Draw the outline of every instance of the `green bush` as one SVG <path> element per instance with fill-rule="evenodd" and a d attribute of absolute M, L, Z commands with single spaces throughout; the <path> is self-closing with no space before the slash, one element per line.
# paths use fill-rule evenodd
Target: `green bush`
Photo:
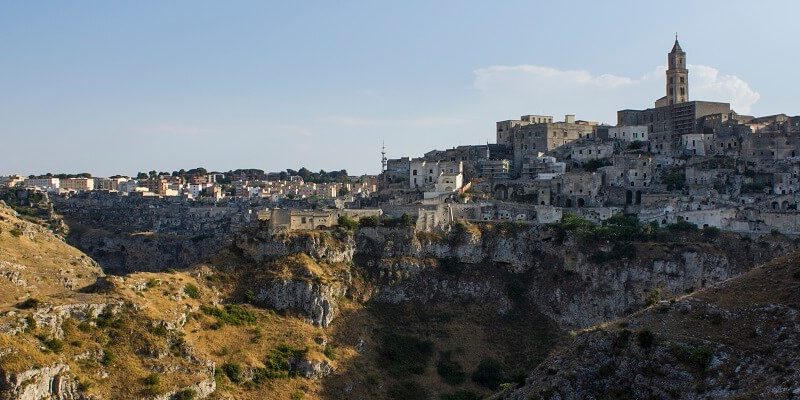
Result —
<path fill-rule="evenodd" d="M 466 378 L 466 374 L 462 366 L 456 361 L 452 359 L 452 355 L 450 351 L 445 352 L 441 352 L 439 356 L 439 360 L 436 365 L 438 373 L 444 382 L 451 385 L 458 385 L 463 383 Z"/>
<path fill-rule="evenodd" d="M 667 225 L 667 229 L 671 231 L 678 232 L 693 232 L 698 230 L 697 225 L 691 223 L 685 220 L 680 220 L 673 224 Z"/>
<path fill-rule="evenodd" d="M 116 357 L 114 353 L 111 349 L 104 349 L 103 354 L 103 356 L 101 360 L 101 364 L 108 367 L 109 366 L 115 361 Z"/>
<path fill-rule="evenodd" d="M 338 216 L 337 225 L 340 227 L 347 230 L 354 230 L 359 227 L 359 223 L 351 218 L 345 215 Z"/>
<path fill-rule="evenodd" d="M 479 364 L 477 368 L 473 373 L 471 378 L 474 382 L 483 387 L 493 390 L 497 390 L 501 384 L 506 382 L 508 378 L 506 371 L 501 363 L 492 359 L 484 359 Z"/>
<path fill-rule="evenodd" d="M 382 224 L 387 227 L 416 227 L 416 218 L 404 213 L 401 217 L 395 218 L 386 217 L 382 220 Z"/>
<path fill-rule="evenodd" d="M 10 230 L 9 233 L 14 237 L 18 237 L 22 236 L 23 232 L 20 228 L 15 226 L 15 227 Z"/>
<path fill-rule="evenodd" d="M 60 353 L 63 349 L 64 345 L 63 341 L 56 338 L 52 338 L 41 335 L 37 337 L 42 343 L 46 349 L 46 350 L 50 351 L 54 353 Z"/>
<path fill-rule="evenodd" d="M 431 398 L 429 391 L 416 382 L 410 381 L 403 381 L 394 384 L 388 388 L 387 393 L 388 397 L 392 400 L 426 400 Z"/>
<path fill-rule="evenodd" d="M 402 335 L 391 333 L 384 333 L 381 338 L 381 343 L 378 353 L 382 360 L 393 374 L 423 374 L 433 353 L 433 344 L 428 341 L 424 341 L 412 336 Z"/>
<path fill-rule="evenodd" d="M 719 228 L 710 226 L 707 226 L 702 229 L 702 234 L 705 238 L 709 239 L 713 239 L 719 236 L 720 230 Z"/>
<path fill-rule="evenodd" d="M 160 383 L 160 377 L 157 373 L 152 373 L 143 379 L 144 384 L 148 386 L 158 386 Z"/>
<path fill-rule="evenodd" d="M 193 400 L 196 398 L 197 394 L 195 390 L 188 388 L 177 392 L 173 397 L 173 400 Z"/>
<path fill-rule="evenodd" d="M 331 360 L 335 360 L 337 357 L 336 350 L 336 346 L 332 344 L 328 344 L 323 348 L 323 353 L 327 358 Z"/>
<path fill-rule="evenodd" d="M 193 299 L 197 299 L 200 297 L 200 293 L 198 287 L 190 283 L 187 283 L 184 287 L 184 293 L 188 296 Z"/>
<path fill-rule="evenodd" d="M 686 177 L 682 170 L 673 170 L 665 174 L 663 180 L 667 187 L 667 190 L 680 190 L 685 187 Z"/>
<path fill-rule="evenodd" d="M 256 314 L 246 308 L 236 304 L 229 304 L 221 308 L 203 305 L 201 309 L 205 314 L 216 317 L 220 324 L 239 325 L 249 325 L 254 324 L 257 320 Z"/>
<path fill-rule="evenodd" d="M 379 226 L 380 222 L 380 220 L 378 216 L 366 216 L 359 219 L 359 226 L 362 227 L 375 227 Z"/>
<path fill-rule="evenodd" d="M 240 364 L 236 363 L 226 363 L 222 365 L 221 370 L 230 381 L 234 383 L 238 384 L 243 382 L 243 370 Z"/>

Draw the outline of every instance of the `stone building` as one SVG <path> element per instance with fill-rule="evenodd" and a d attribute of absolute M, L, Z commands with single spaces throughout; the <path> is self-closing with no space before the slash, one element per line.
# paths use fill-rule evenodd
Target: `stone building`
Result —
<path fill-rule="evenodd" d="M 632 125 L 630 126 L 624 126 L 608 127 L 607 139 L 614 139 L 626 141 L 648 141 L 648 125 Z"/>
<path fill-rule="evenodd" d="M 513 129 L 511 138 L 513 153 L 512 175 L 520 177 L 524 162 L 529 162 L 539 156 L 540 153 L 550 151 L 579 139 L 588 138 L 593 136 L 595 124 L 583 121 L 576 121 L 574 115 L 566 115 L 564 122 L 551 122 L 523 125 Z"/>

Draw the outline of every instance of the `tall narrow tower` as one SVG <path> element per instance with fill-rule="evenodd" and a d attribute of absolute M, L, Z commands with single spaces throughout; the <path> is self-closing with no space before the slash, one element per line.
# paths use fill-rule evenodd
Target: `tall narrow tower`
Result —
<path fill-rule="evenodd" d="M 387 169 L 387 165 L 388 161 L 386 155 L 387 154 L 386 150 L 385 141 L 382 145 L 381 152 L 381 166 L 382 164 L 381 172 L 385 172 Z"/>
<path fill-rule="evenodd" d="M 688 71 L 686 67 L 686 54 L 681 48 L 676 34 L 674 46 L 668 56 L 668 69 L 666 72 L 667 81 L 666 82 L 666 95 L 667 103 L 671 105 L 686 102 L 688 101 Z"/>

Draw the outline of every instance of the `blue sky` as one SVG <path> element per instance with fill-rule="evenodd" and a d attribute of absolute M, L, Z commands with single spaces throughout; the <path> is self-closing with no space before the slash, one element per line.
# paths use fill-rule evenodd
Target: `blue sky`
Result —
<path fill-rule="evenodd" d="M 686 1 L 654 2 L 628 1 L 545 2 L 533 1 L 193 1 L 0 1 L 0 173 L 90 172 L 98 176 L 203 166 L 210 169 L 261 168 L 269 171 L 304 166 L 312 170 L 345 168 L 352 173 L 379 173 L 380 144 L 385 141 L 391 157 L 417 156 L 431 149 L 494 141 L 494 122 L 537 113 L 614 123 L 616 109 L 648 107 L 663 94 L 663 66 L 677 30 L 690 65 L 690 99 L 730 101 L 738 112 L 752 114 L 799 113 L 797 67 L 800 63 L 799 1 Z"/>

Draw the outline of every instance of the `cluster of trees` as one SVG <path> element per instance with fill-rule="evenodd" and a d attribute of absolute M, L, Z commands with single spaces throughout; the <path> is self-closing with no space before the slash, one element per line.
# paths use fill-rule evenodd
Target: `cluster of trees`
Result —
<path fill-rule="evenodd" d="M 305 182 L 318 183 L 332 183 L 337 182 L 346 183 L 348 180 L 348 174 L 346 170 L 332 171 L 328 172 L 324 170 L 320 170 L 319 172 L 313 172 L 303 167 L 298 170 L 288 169 L 279 173 L 277 178 L 280 180 L 288 180 L 290 176 L 300 176 Z"/>
<path fill-rule="evenodd" d="M 47 173 L 43 175 L 29 175 L 28 178 L 33 179 L 39 179 L 56 178 L 60 179 L 77 178 L 90 178 L 93 176 L 89 173 L 67 174 L 61 173 L 59 174 Z"/>

